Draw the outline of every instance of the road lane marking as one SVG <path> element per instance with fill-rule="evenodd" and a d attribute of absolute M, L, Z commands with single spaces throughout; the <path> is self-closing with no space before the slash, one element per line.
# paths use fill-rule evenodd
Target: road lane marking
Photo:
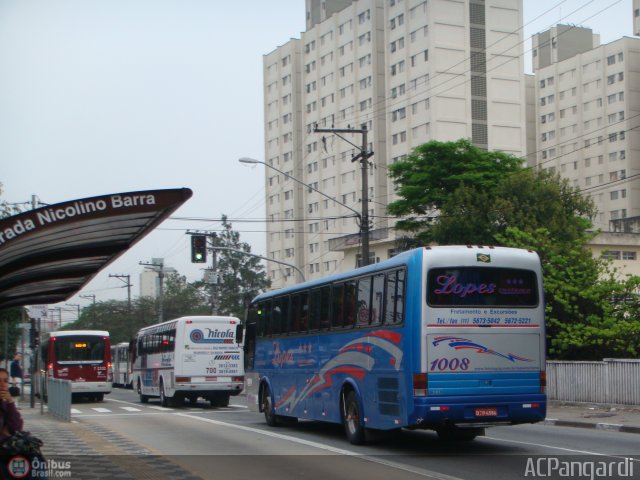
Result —
<path fill-rule="evenodd" d="M 111 410 L 105 408 L 99 407 L 92 407 L 91 409 L 99 413 L 111 413 Z"/>
<path fill-rule="evenodd" d="M 493 437 L 487 436 L 482 437 L 477 437 L 477 440 L 494 440 L 500 442 L 519 444 L 524 445 L 541 447 L 559 450 L 574 453 L 597 456 L 602 456 L 614 458 L 618 458 L 623 459 L 628 457 L 622 457 L 619 455 L 595 452 L 591 451 L 574 449 L 530 442 L 521 441 L 504 439 Z M 640 459 L 630 459 L 635 462 L 640 462 Z"/>
<path fill-rule="evenodd" d="M 360 459 L 422 476 L 439 480 L 462 480 L 460 478 L 421 468 L 409 466 L 391 461 L 369 456 L 353 451 L 339 448 L 274 432 L 241 425 L 234 424 L 208 418 L 194 416 L 189 414 L 176 412 L 175 415 L 216 425 L 259 434 L 323 450 L 342 455 L 356 457 Z"/>
<path fill-rule="evenodd" d="M 132 412 L 136 412 L 143 411 L 139 408 L 133 407 L 124 406 L 126 407 L 118 407 L 120 408 L 127 411 Z"/>

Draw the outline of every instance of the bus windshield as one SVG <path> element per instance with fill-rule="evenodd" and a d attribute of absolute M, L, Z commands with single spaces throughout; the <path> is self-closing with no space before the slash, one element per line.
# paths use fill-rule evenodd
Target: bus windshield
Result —
<path fill-rule="evenodd" d="M 469 307 L 497 306 L 506 307 L 514 306 L 527 307 L 536 307 L 538 303 L 537 278 L 534 271 L 528 270 L 505 268 L 465 267 L 435 268 L 428 271 L 427 290 L 427 302 L 429 306 L 436 307 L 464 306 Z"/>
<path fill-rule="evenodd" d="M 103 362 L 104 358 L 105 341 L 102 337 L 96 336 L 87 336 L 80 335 L 76 336 L 69 336 L 57 337 L 55 341 L 55 358 L 58 364 L 91 363 L 99 363 Z"/>

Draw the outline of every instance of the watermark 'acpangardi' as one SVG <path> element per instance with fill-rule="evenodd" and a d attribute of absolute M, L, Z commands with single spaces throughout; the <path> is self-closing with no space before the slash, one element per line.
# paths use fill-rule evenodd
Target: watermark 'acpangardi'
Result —
<path fill-rule="evenodd" d="M 553 476 L 563 478 L 586 478 L 593 480 L 600 478 L 632 478 L 634 475 L 633 471 L 634 461 L 631 457 L 616 461 L 580 461 L 562 460 L 557 457 L 540 457 L 538 458 L 528 458 L 524 475 L 526 477 L 543 478 Z"/>

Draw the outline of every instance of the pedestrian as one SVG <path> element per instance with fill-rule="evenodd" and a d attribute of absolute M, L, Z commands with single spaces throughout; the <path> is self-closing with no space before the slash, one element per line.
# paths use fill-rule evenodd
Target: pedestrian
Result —
<path fill-rule="evenodd" d="M 23 421 L 19 411 L 16 406 L 14 400 L 9 391 L 9 373 L 5 368 L 0 368 L 0 445 L 5 440 L 10 437 L 16 432 L 22 430 L 23 426 Z"/>
<path fill-rule="evenodd" d="M 12 385 L 15 387 L 19 387 L 22 381 L 23 373 L 22 367 L 20 362 L 21 360 L 21 354 L 16 352 L 14 359 L 11 363 L 10 368 L 10 374 L 12 378 Z"/>

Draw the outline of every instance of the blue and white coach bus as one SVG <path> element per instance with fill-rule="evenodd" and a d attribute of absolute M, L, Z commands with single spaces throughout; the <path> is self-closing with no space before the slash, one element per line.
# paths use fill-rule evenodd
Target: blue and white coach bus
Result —
<path fill-rule="evenodd" d="M 470 440 L 484 433 L 484 427 L 538 422 L 546 418 L 544 301 L 540 260 L 535 252 L 514 248 L 471 246 L 442 246 L 413 249 L 383 262 L 259 295 L 250 305 L 245 328 L 246 390 L 251 410 L 262 411 L 269 426 L 304 418 L 343 424 L 350 443 L 364 443 L 366 430 L 433 429 L 443 439 Z"/>

